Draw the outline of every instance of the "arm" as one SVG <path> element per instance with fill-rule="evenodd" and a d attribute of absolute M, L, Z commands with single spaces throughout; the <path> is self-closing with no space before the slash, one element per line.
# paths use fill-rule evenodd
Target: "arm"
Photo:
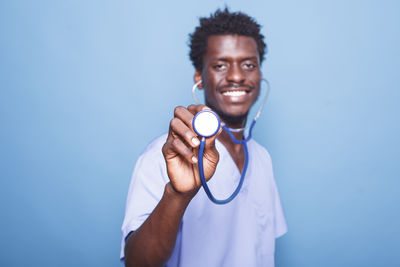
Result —
<path fill-rule="evenodd" d="M 198 172 L 197 157 L 199 142 L 198 138 L 192 128 L 192 120 L 194 116 L 198 111 L 202 110 L 205 106 L 196 106 L 192 105 L 187 108 L 179 107 L 175 108 L 174 117 L 170 123 L 170 128 L 167 140 L 162 149 L 163 155 L 165 159 L 167 168 L 167 172 L 170 182 L 166 184 L 162 198 L 151 214 L 139 228 L 128 236 L 125 247 L 125 260 L 126 266 L 161 266 L 166 263 L 173 251 L 180 224 L 184 213 L 190 201 L 196 194 L 200 188 L 201 184 Z M 204 164 L 205 176 L 207 180 L 211 178 L 214 172 L 219 159 L 219 155 L 215 147 L 215 138 L 220 132 L 215 136 L 207 139 L 204 154 Z"/>
<path fill-rule="evenodd" d="M 185 210 L 190 201 L 195 194 L 195 192 L 184 194 L 175 191 L 169 182 L 165 187 L 164 193 L 160 201 L 152 213 L 137 231 L 134 232 L 129 235 L 126 241 L 125 252 L 125 262 L 126 266 L 161 266 L 168 260 L 172 253 L 174 248 L 177 234 L 178 234 L 179 226 Z"/>

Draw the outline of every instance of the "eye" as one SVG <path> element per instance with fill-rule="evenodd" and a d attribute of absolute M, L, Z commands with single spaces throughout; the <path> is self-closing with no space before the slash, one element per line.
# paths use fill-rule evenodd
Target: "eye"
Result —
<path fill-rule="evenodd" d="M 226 69 L 227 68 L 226 64 L 215 64 L 213 67 L 215 70 L 222 71 Z"/>
<path fill-rule="evenodd" d="M 257 64 L 251 63 L 244 63 L 243 67 L 245 68 L 243 69 L 250 70 L 257 68 Z"/>

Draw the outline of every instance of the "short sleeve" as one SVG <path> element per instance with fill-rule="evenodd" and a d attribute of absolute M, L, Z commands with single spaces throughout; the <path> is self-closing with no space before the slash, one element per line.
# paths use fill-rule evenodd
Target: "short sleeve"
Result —
<path fill-rule="evenodd" d="M 164 192 L 165 185 L 168 181 L 164 159 L 162 155 L 161 148 L 162 139 L 158 138 L 150 144 L 139 158 L 135 166 L 131 180 L 128 193 L 126 204 L 125 216 L 122 227 L 122 232 L 121 251 L 120 255 L 121 261 L 124 257 L 125 240 L 129 233 L 138 229 L 151 213 L 159 202 Z"/>

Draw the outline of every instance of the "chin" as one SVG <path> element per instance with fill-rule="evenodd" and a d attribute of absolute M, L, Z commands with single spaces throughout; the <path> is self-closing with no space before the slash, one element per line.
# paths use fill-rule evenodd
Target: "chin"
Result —
<path fill-rule="evenodd" d="M 240 127 L 246 122 L 248 114 L 248 112 L 242 112 L 244 111 L 238 112 L 232 112 L 232 110 L 226 111 L 228 110 L 215 110 L 217 113 L 225 123 L 233 125 L 240 125 L 237 127 Z"/>

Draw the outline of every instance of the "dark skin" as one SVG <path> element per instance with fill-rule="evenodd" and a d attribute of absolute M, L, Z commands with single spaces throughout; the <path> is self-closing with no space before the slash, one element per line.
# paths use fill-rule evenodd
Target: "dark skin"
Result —
<path fill-rule="evenodd" d="M 259 92 L 259 87 L 262 76 L 259 66 L 260 64 L 256 41 L 250 37 L 234 35 L 226 35 L 224 36 L 211 36 L 208 41 L 208 48 L 206 53 L 203 58 L 203 70 L 195 73 L 195 82 L 202 80 L 201 88 L 205 88 L 206 92 L 206 101 L 207 105 L 217 112 L 226 125 L 231 128 L 240 128 L 244 127 L 247 118 L 247 114 L 253 104 L 257 99 Z M 244 160 L 244 151 L 242 145 L 234 144 L 227 133 L 224 130 L 217 139 L 224 144 L 228 151 L 241 172 L 243 168 Z M 231 97 L 223 94 L 228 91 L 244 91 L 246 92 L 243 96 Z M 243 139 L 243 132 L 234 134 L 237 139 Z"/>
<path fill-rule="evenodd" d="M 175 107 L 174 117 L 171 121 L 168 137 L 162 149 L 170 182 L 166 184 L 163 196 L 156 207 L 139 229 L 129 235 L 126 241 L 125 252 L 125 266 L 162 266 L 167 262 L 173 251 L 181 220 L 188 205 L 200 188 L 201 184 L 198 172 L 197 155 L 199 144 L 199 139 L 192 127 L 192 121 L 195 114 L 203 109 L 213 109 L 229 128 L 241 128 L 246 122 L 248 111 L 258 97 L 261 78 L 260 61 L 256 41 L 250 37 L 235 35 L 216 35 L 209 37 L 207 51 L 203 58 L 203 69 L 195 71 L 194 82 L 203 81 L 198 87 L 205 90 L 207 106 L 199 105 L 193 105 L 186 107 Z M 216 137 L 225 146 L 241 173 L 244 162 L 244 151 L 242 145 L 233 144 L 228 134 L 221 130 L 216 135 L 207 139 L 203 157 L 205 177 L 208 181 L 214 173 L 219 160 L 219 154 L 215 147 Z M 237 139 L 243 139 L 243 133 L 234 133 Z"/>

